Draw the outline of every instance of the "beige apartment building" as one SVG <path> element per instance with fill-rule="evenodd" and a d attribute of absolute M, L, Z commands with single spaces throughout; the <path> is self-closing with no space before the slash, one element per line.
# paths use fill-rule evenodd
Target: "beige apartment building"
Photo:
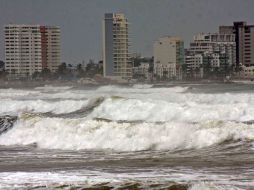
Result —
<path fill-rule="evenodd" d="M 154 70 L 156 75 L 161 78 L 174 79 L 181 79 L 181 67 L 184 63 L 184 43 L 182 39 L 178 37 L 174 37 L 166 36 L 168 37 L 163 37 L 156 41 L 153 48 L 154 50 Z"/>
<path fill-rule="evenodd" d="M 26 77 L 31 76 L 35 71 L 40 72 L 46 68 L 52 72 L 56 72 L 61 60 L 60 39 L 60 28 L 53 26 L 29 25 L 21 25 L 11 24 L 5 26 L 4 30 L 5 36 L 5 69 L 9 74 L 10 76 L 17 77 Z"/>

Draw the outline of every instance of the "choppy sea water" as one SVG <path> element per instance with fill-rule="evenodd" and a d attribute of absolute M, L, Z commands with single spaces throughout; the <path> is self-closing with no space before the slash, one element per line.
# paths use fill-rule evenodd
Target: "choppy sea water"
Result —
<path fill-rule="evenodd" d="M 0 89 L 0 189 L 129 189 L 158 189 L 181 190 L 225 190 L 254 189 L 254 84 L 200 84 L 199 85 L 163 86 L 142 85 L 126 86 L 109 86 L 82 88 L 77 88 L 69 86 L 45 86 L 32 89 Z"/>

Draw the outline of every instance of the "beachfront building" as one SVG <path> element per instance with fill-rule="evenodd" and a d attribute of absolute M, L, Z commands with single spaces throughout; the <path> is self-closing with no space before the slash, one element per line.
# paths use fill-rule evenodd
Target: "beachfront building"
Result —
<path fill-rule="evenodd" d="M 184 63 L 184 43 L 182 39 L 178 37 L 173 37 L 168 36 L 160 38 L 154 43 L 153 49 L 154 53 L 154 73 L 158 79 L 181 79 L 181 67 Z"/>
<path fill-rule="evenodd" d="M 142 81 L 146 80 L 148 81 L 152 80 L 153 74 L 153 57 L 142 57 L 141 54 L 134 53 L 131 57 L 133 68 L 133 73 L 132 75 L 133 79 L 138 79 L 136 80 Z"/>
<path fill-rule="evenodd" d="M 52 26 L 30 25 L 21 25 L 11 24 L 5 26 L 4 30 L 5 36 L 5 69 L 11 77 L 27 77 L 31 75 L 36 72 L 40 72 L 44 69 L 48 69 L 52 72 L 56 72 L 57 69 L 60 64 L 60 31 L 59 27 Z"/>
<path fill-rule="evenodd" d="M 139 66 L 133 67 L 133 77 L 139 79 L 147 80 L 151 78 L 151 75 L 150 77 L 151 73 L 149 71 L 150 67 L 149 63 L 145 62 L 141 62 Z"/>
<path fill-rule="evenodd" d="M 129 49 L 129 33 L 128 35 L 129 28 L 129 24 L 127 20 L 123 14 L 117 13 L 107 13 L 104 15 L 103 28 L 103 73 L 104 77 L 120 78 L 125 79 L 130 79 L 132 76 L 132 63 L 130 58 Z"/>
<path fill-rule="evenodd" d="M 248 26 L 246 22 L 234 22 L 232 26 L 220 26 L 218 31 L 222 34 L 233 34 L 235 35 L 236 49 L 236 65 L 237 71 L 239 69 L 240 65 L 244 65 L 246 67 L 254 66 L 254 25 L 249 25 Z"/>
<path fill-rule="evenodd" d="M 250 79 L 253 80 L 254 78 L 254 66 L 248 66 L 248 67 L 243 65 L 241 70 L 240 75 L 242 78 Z"/>
<path fill-rule="evenodd" d="M 198 77 L 202 78 L 210 73 L 219 73 L 224 76 L 229 74 L 230 70 L 235 66 L 236 62 L 236 51 L 235 34 L 207 33 L 201 33 L 194 36 L 193 40 L 190 44 L 190 48 L 186 50 L 185 54 L 185 61 L 187 69 L 186 68 L 187 75 L 194 78 Z"/>
<path fill-rule="evenodd" d="M 235 38 L 234 34 L 225 34 L 213 33 L 209 33 L 203 34 L 205 33 L 201 33 L 199 34 L 194 36 L 193 40 L 194 41 L 190 43 L 189 53 L 194 54 L 202 54 L 206 53 L 215 54 L 225 54 L 228 58 L 228 63 L 230 66 L 235 64 L 236 60 L 235 51 L 236 53 L 236 47 Z M 220 66 L 219 63 L 218 66 Z"/>
<path fill-rule="evenodd" d="M 191 78 L 198 79 L 203 78 L 203 70 L 202 66 L 203 62 L 203 55 L 201 54 L 192 54 L 188 52 L 188 53 L 185 54 L 185 62 L 186 68 L 183 68 L 184 71 L 183 71 L 186 76 L 184 77 L 187 78 Z"/>

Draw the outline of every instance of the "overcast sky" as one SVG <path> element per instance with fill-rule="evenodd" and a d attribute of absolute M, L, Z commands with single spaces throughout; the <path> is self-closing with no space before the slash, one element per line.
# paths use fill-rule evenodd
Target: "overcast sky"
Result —
<path fill-rule="evenodd" d="M 152 52 L 153 42 L 161 36 L 169 35 L 173 36 L 176 35 L 182 37 L 185 41 L 187 47 L 194 34 L 201 32 L 216 32 L 219 25 L 231 25 L 233 21 L 246 21 L 251 24 L 254 24 L 254 0 L 0 0 L 0 60 L 4 58 L 4 43 L 3 28 L 5 24 L 13 23 L 14 24 L 30 24 L 55 25 L 61 27 L 61 35 L 62 61 L 74 64 L 91 59 L 98 60 L 102 58 L 102 21 L 104 13 L 109 12 L 120 12 L 125 14 L 131 24 L 130 27 L 130 34 L 132 43 L 131 52 L 135 52 L 140 53 L 145 56 L 152 56 Z"/>

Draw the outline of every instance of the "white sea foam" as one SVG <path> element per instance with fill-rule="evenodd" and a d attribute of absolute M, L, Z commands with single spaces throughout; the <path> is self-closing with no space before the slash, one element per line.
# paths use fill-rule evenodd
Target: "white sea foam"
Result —
<path fill-rule="evenodd" d="M 169 87 L 152 88 L 151 89 L 152 85 L 135 85 L 132 87 L 123 86 L 107 85 L 109 86 L 105 86 L 99 87 L 96 91 L 96 92 L 113 93 L 111 92 L 118 93 L 142 93 L 140 94 L 146 93 L 144 94 L 151 93 L 165 92 L 176 93 L 182 93 L 187 91 L 188 89 L 188 87 L 183 87 L 179 86 Z"/>
<path fill-rule="evenodd" d="M 155 184 L 165 184 L 166 187 L 170 186 L 169 181 L 181 184 L 186 184 L 190 186 L 188 190 L 244 190 L 235 186 L 252 185 L 252 184 L 245 181 L 241 182 L 230 181 L 231 176 L 234 180 L 236 176 L 232 175 L 232 176 L 227 175 L 223 177 L 219 175 L 218 176 L 211 174 L 202 174 L 198 171 L 193 170 L 186 174 L 185 169 L 181 169 L 177 172 L 174 170 L 160 171 L 162 170 L 146 171 L 143 168 L 143 171 L 138 171 L 138 173 L 133 172 L 131 173 L 126 172 L 120 173 L 109 173 L 102 171 L 93 171 L 85 170 L 62 172 L 0 172 L 0 189 L 32 189 L 39 186 L 45 186 L 50 189 L 54 189 L 63 186 L 72 187 L 76 186 L 86 188 L 90 187 L 94 185 L 100 185 L 104 183 L 111 187 L 120 187 L 123 185 L 134 183 L 138 183 L 142 185 L 143 189 L 151 189 L 148 185 Z M 196 182 L 201 178 L 206 180 L 206 182 Z"/>
<path fill-rule="evenodd" d="M 15 124 L 14 128 L 10 130 L 6 133 L 1 135 L 0 142 L 1 145 L 28 145 L 33 143 L 37 144 L 39 148 L 56 149 L 67 149 L 71 150 L 88 149 L 111 149 L 117 151 L 134 151 L 154 149 L 157 150 L 173 150 L 178 149 L 201 148 L 221 143 L 227 140 L 254 140 L 254 125 L 248 125 L 230 122 L 207 122 L 196 124 L 176 123 L 172 122 L 160 124 L 146 123 L 135 124 L 110 122 L 81 119 L 43 118 L 36 116 L 22 116 L 20 120 Z"/>
<path fill-rule="evenodd" d="M 64 100 L 53 102 L 51 102 L 40 100 L 0 100 L 0 113 L 1 115 L 6 114 L 16 115 L 25 112 L 41 113 L 50 112 L 58 114 L 63 113 L 68 113 L 73 112 L 80 109 L 85 106 L 86 106 L 89 101 L 87 100 L 82 100 L 84 101 L 78 100 Z"/>
<path fill-rule="evenodd" d="M 185 87 L 177 86 L 173 87 L 151 88 L 143 88 L 145 89 L 139 88 L 124 87 L 112 86 L 104 86 L 99 88 L 95 91 L 84 91 L 83 93 L 87 94 L 94 93 L 98 95 L 115 95 L 124 97 L 137 99 L 144 100 L 163 100 L 169 102 L 177 103 L 194 102 L 204 104 L 234 104 L 241 103 L 252 104 L 254 107 L 254 96 L 250 93 L 214 93 L 210 94 L 204 93 L 191 93 L 191 89 L 189 92 L 189 87 Z"/>
<path fill-rule="evenodd" d="M 93 99 L 97 97 L 104 97 L 107 99 L 92 112 L 89 118 L 103 118 L 113 120 L 125 120 L 129 121 L 140 120 L 151 122 L 166 122 L 170 121 L 189 122 L 197 122 L 209 120 L 245 121 L 254 120 L 254 96 L 250 93 L 225 93 L 205 94 L 199 93 L 197 94 L 188 92 L 188 87 L 152 88 L 147 88 L 141 89 L 128 87 L 108 86 L 104 86 L 97 89 L 79 90 L 69 89 L 69 87 L 62 91 L 45 92 L 42 90 L 20 90 L 12 89 L 0 90 L 0 114 L 9 113 L 19 114 L 24 111 L 41 112 L 68 113 L 79 109 L 85 105 L 85 99 Z M 123 98 L 115 98 L 117 96 Z"/>
<path fill-rule="evenodd" d="M 216 93 L 212 94 L 194 93 L 187 87 L 181 87 L 159 88 L 147 86 L 126 87 L 110 86 L 105 86 L 99 88 L 80 90 L 65 88 L 55 90 L 51 87 L 38 88 L 30 90 L 0 89 L 0 115 L 12 113 L 21 116 L 14 127 L 0 136 L 0 145 L 27 145 L 36 143 L 38 148 L 71 150 L 90 149 L 102 150 L 109 149 L 116 151 L 165 150 L 174 150 L 197 149 L 220 144 L 226 141 L 236 141 L 241 144 L 246 141 L 254 146 L 254 125 L 242 124 L 238 121 L 254 120 L 254 96 L 251 92 L 231 93 Z M 55 188 L 55 185 L 85 183 L 89 185 L 106 182 L 117 182 L 148 179 L 157 182 L 173 181 L 192 185 L 188 190 L 239 190 L 234 186 L 241 187 L 254 186 L 251 178 L 243 177 L 244 173 L 236 174 L 231 172 L 227 175 L 222 174 L 217 168 L 214 169 L 215 173 L 209 173 L 206 169 L 202 171 L 195 171 L 179 169 L 179 173 L 160 168 L 159 171 L 141 172 L 144 170 L 138 172 L 115 174 L 86 171 L 82 173 L 53 173 L 49 172 L 33 173 L 26 172 L 0 173 L 0 188 L 7 189 L 13 188 L 22 189 L 27 183 L 31 187 L 45 185 L 50 188 Z M 86 118 L 48 118 L 37 116 L 33 114 L 21 114 L 25 112 L 39 113 L 43 112 L 68 113 L 78 110 L 84 107 L 94 105 L 97 97 L 103 97 L 104 101 L 95 108 Z M 112 122 L 101 121 L 94 118 L 102 118 L 112 120 Z M 126 122 L 116 122 L 116 120 L 126 120 Z M 135 123 L 127 121 L 143 121 Z"/>
<path fill-rule="evenodd" d="M 66 100 L 66 99 L 77 100 L 83 99 L 94 98 L 95 96 L 93 91 L 77 90 L 71 90 L 62 92 L 46 93 L 40 93 L 36 98 L 38 99 L 53 100 L 57 99 Z"/>
<path fill-rule="evenodd" d="M 92 118 L 101 118 L 113 120 L 119 120 L 134 121 L 139 120 L 153 122 L 179 121 L 182 122 L 197 122 L 209 120 L 216 120 L 239 121 L 243 121 L 254 120 L 254 104 L 251 102 L 247 103 L 243 103 L 227 104 L 229 103 L 222 104 L 215 102 L 212 104 L 196 102 L 191 100 L 186 100 L 182 102 L 171 102 L 163 100 L 158 100 L 150 99 L 144 100 L 136 99 L 114 98 L 108 98 L 91 113 L 90 116 Z"/>
<path fill-rule="evenodd" d="M 72 89 L 68 89 L 61 91 L 55 91 L 49 92 L 41 90 L 28 90 L 6 89 L 0 89 L 0 99 L 32 99 L 30 100 L 37 99 L 87 99 L 96 97 L 101 96 L 121 96 L 126 98 L 130 98 L 142 100 L 163 100 L 167 102 L 180 103 L 184 103 L 193 102 L 199 104 L 230 104 L 245 103 L 254 106 L 254 96 L 249 93 L 217 93 L 213 94 L 191 93 L 188 91 L 188 87 L 180 87 L 178 86 L 166 88 L 136 88 L 127 87 L 109 86 L 104 86 L 96 89 L 80 90 Z M 69 86 L 65 88 L 70 88 Z"/>
<path fill-rule="evenodd" d="M 91 90 L 77 90 L 69 89 L 72 87 L 66 87 L 66 90 L 63 86 L 59 88 L 63 90 L 59 90 L 57 87 L 56 89 L 52 87 L 49 89 L 45 88 L 40 89 L 40 87 L 38 87 L 38 89 L 23 90 L 19 89 L 0 89 L 0 99 L 13 99 L 15 100 L 20 99 L 24 100 L 43 99 L 83 99 L 87 97 L 93 97 L 95 93 Z"/>
<path fill-rule="evenodd" d="M 144 89 L 151 88 L 154 86 L 151 84 L 135 84 L 134 83 L 133 88 L 140 89 Z"/>
<path fill-rule="evenodd" d="M 9 98 L 15 99 L 16 98 L 24 97 L 35 96 L 40 94 L 40 92 L 31 90 L 13 89 L 12 88 L 8 89 L 0 89 L 0 99 Z"/>
<path fill-rule="evenodd" d="M 197 183 L 191 186 L 188 190 L 244 190 L 237 187 L 230 185 L 217 185 L 213 183 L 209 182 L 199 182 L 201 183 Z"/>
<path fill-rule="evenodd" d="M 35 88 L 36 90 L 51 91 L 60 91 L 67 90 L 73 88 L 72 86 L 59 86 L 45 85 L 46 86 L 36 87 Z"/>
<path fill-rule="evenodd" d="M 2 172 L 0 174 L 0 189 L 11 189 L 15 190 L 20 189 L 32 189 L 35 187 L 41 186 L 45 186 L 49 189 L 55 189 L 63 185 L 76 185 L 81 184 L 85 186 L 88 186 L 93 185 L 99 183 L 106 182 L 109 180 L 102 179 L 98 179 L 95 177 L 92 179 L 90 179 L 90 175 L 85 176 L 78 173 L 54 172 Z"/>

